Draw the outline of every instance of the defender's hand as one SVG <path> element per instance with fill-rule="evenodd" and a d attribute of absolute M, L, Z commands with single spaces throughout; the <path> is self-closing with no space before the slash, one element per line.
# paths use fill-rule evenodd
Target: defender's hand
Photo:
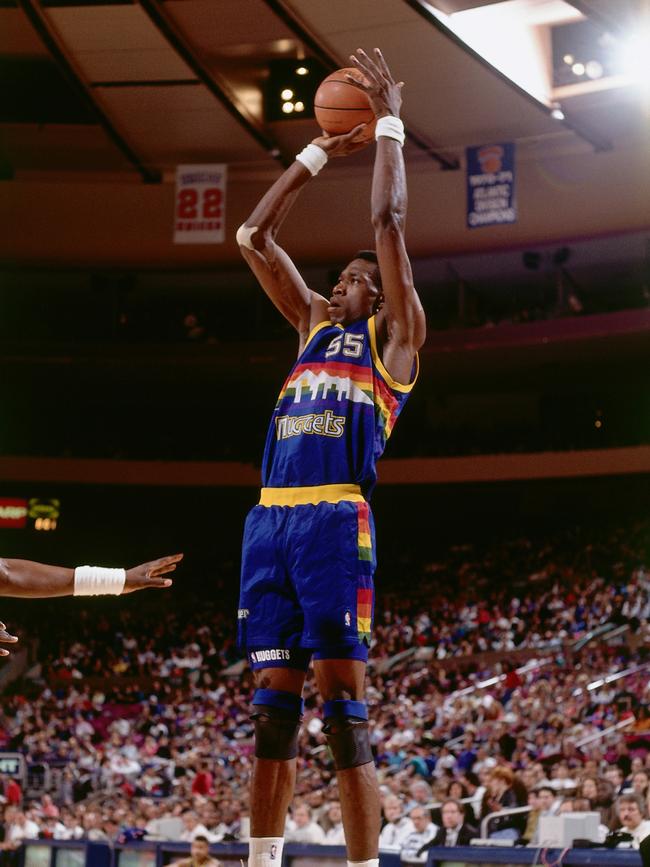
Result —
<path fill-rule="evenodd" d="M 154 588 L 166 588 L 172 586 L 172 580 L 160 577 L 177 569 L 175 565 L 182 560 L 184 555 L 182 553 L 161 558 L 132 568 L 127 570 L 125 584 L 122 593 L 124 594 L 143 589 Z"/>
<path fill-rule="evenodd" d="M 402 103 L 401 91 L 404 82 L 395 82 L 379 48 L 374 48 L 374 58 L 370 58 L 360 47 L 356 53 L 350 57 L 352 63 L 363 75 L 366 80 L 360 80 L 347 73 L 346 78 L 348 83 L 363 91 L 367 95 L 371 106 L 377 118 L 390 115 L 399 117 Z"/>
<path fill-rule="evenodd" d="M 358 151 L 365 147 L 370 143 L 371 139 L 361 140 L 355 140 L 363 131 L 365 124 L 360 124 L 349 132 L 345 134 L 334 136 L 326 132 L 314 139 L 310 142 L 320 147 L 327 153 L 328 157 L 342 157 Z"/>
<path fill-rule="evenodd" d="M 7 632 L 6 627 L 4 623 L 0 622 L 0 642 L 5 643 L 15 643 L 18 641 L 18 637 L 12 635 Z M 0 656 L 6 656 L 10 654 L 10 651 L 0 647 Z"/>

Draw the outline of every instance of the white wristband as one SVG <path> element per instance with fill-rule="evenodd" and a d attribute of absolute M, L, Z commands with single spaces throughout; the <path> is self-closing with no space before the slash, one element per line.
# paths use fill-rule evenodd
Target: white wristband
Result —
<path fill-rule="evenodd" d="M 124 588 L 126 577 L 126 570 L 118 568 L 105 568 L 87 565 L 74 568 L 74 586 L 73 595 L 77 596 L 112 595 L 120 595 Z"/>
<path fill-rule="evenodd" d="M 295 159 L 304 165 L 314 177 L 324 167 L 328 160 L 328 156 L 324 149 L 310 142 L 299 154 L 296 155 Z"/>
<path fill-rule="evenodd" d="M 404 124 L 401 119 L 391 115 L 382 117 L 377 120 L 375 131 L 375 140 L 382 136 L 397 140 L 403 147 L 405 140 Z"/>

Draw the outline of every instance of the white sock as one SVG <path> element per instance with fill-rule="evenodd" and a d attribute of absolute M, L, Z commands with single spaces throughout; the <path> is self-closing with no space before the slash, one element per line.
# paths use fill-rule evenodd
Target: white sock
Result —
<path fill-rule="evenodd" d="M 379 859 L 377 858 L 375 859 L 371 859 L 364 861 L 355 862 L 347 860 L 347 867 L 379 867 Z"/>
<path fill-rule="evenodd" d="M 251 837 L 249 841 L 249 850 L 248 867 L 281 867 L 282 856 L 284 841 L 284 837 L 271 837 L 253 838 Z"/>

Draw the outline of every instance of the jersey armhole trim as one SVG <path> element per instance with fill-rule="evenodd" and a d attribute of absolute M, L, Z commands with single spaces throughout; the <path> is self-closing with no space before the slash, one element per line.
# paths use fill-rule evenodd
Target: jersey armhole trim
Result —
<path fill-rule="evenodd" d="M 417 380 L 419 373 L 419 356 L 416 351 L 414 360 L 415 364 L 415 373 L 411 382 L 407 384 L 403 384 L 395 381 L 385 367 L 379 354 L 377 347 L 375 316 L 368 318 L 368 328 L 372 358 L 374 363 L 382 377 L 391 388 L 400 392 L 407 393 L 411 391 Z"/>
<path fill-rule="evenodd" d="M 326 320 L 319 323 L 313 327 L 309 334 L 305 343 L 302 351 L 304 351 L 318 332 L 327 326 L 338 327 L 334 325 L 328 320 Z"/>

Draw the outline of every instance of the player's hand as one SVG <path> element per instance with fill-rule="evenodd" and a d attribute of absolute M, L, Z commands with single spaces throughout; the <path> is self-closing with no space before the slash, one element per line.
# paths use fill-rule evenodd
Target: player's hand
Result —
<path fill-rule="evenodd" d="M 5 643 L 16 643 L 19 638 L 8 633 L 6 627 L 4 623 L 0 622 L 0 642 Z M 0 656 L 6 656 L 10 654 L 9 650 L 0 647 Z"/>
<path fill-rule="evenodd" d="M 360 47 L 355 54 L 350 56 L 352 63 L 362 74 L 365 80 L 360 80 L 346 72 L 347 82 L 366 93 L 376 118 L 391 115 L 399 118 L 402 102 L 401 92 L 404 82 L 395 82 L 379 48 L 374 48 L 374 58 L 369 57 Z"/>
<path fill-rule="evenodd" d="M 334 136 L 324 131 L 321 136 L 313 139 L 311 143 L 320 147 L 327 153 L 328 157 L 339 157 L 346 156 L 362 149 L 370 143 L 371 139 L 357 140 L 357 138 L 364 130 L 366 124 L 361 124 L 354 128 L 348 133 Z"/>
<path fill-rule="evenodd" d="M 168 588 L 173 584 L 170 579 L 161 577 L 176 570 L 176 564 L 183 560 L 183 553 L 164 557 L 126 570 L 126 580 L 122 594 L 149 588 Z"/>

